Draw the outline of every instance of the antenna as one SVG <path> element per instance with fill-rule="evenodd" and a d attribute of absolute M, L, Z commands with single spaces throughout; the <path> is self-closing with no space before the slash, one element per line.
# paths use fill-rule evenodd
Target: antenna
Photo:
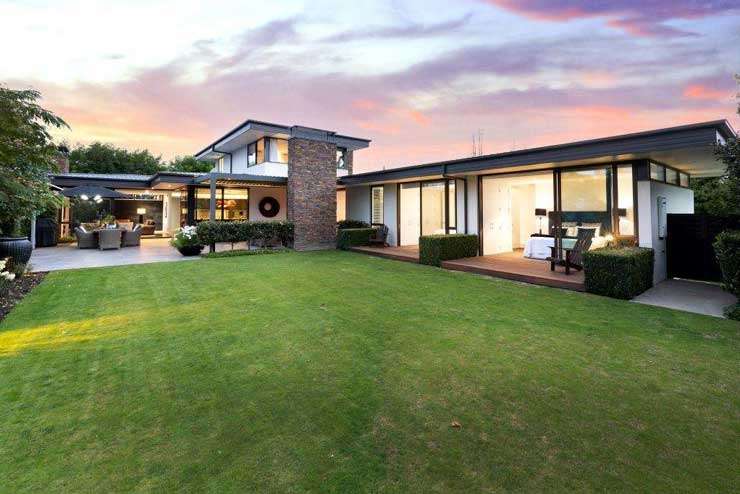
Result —
<path fill-rule="evenodd" d="M 484 129 L 480 128 L 478 130 L 478 156 L 482 156 L 483 154 L 482 140 L 483 130 Z"/>

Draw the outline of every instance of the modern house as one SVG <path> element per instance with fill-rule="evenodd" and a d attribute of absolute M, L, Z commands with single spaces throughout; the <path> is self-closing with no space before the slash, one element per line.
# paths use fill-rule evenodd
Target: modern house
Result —
<path fill-rule="evenodd" d="M 633 239 L 639 246 L 652 247 L 656 252 L 655 282 L 666 278 L 665 234 L 667 213 L 693 213 L 693 193 L 689 186 L 692 177 L 719 176 L 724 170 L 714 156 L 714 146 L 737 135 L 725 120 L 721 120 L 557 145 L 358 174 L 353 174 L 353 152 L 368 147 L 370 141 L 325 130 L 248 120 L 196 153 L 196 158 L 214 162 L 211 173 L 197 174 L 162 172 L 152 176 L 61 173 L 52 177 L 54 186 L 64 187 L 95 184 L 127 193 L 129 198 L 115 201 L 113 215 L 130 217 L 142 210 L 155 221 L 157 231 L 168 233 L 183 225 L 205 220 L 256 220 L 287 219 L 295 222 L 296 249 L 334 248 L 337 219 L 355 219 L 388 226 L 391 246 L 415 246 L 421 234 L 477 233 L 481 256 L 506 255 L 536 259 L 548 255 L 555 227 L 562 237 L 574 237 L 580 227 L 595 229 L 594 248 L 620 238 Z"/>

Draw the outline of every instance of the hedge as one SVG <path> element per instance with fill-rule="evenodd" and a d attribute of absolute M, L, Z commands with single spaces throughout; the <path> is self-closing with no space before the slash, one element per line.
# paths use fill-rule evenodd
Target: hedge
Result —
<path fill-rule="evenodd" d="M 283 246 L 291 247 L 293 243 L 294 229 L 294 223 L 286 221 L 205 221 L 197 224 L 197 234 L 203 246 L 221 242 L 233 243 L 238 242 L 260 243 L 265 244 L 278 240 Z"/>
<path fill-rule="evenodd" d="M 277 254 L 291 251 L 287 249 L 259 249 L 255 250 L 239 249 L 233 249 L 235 250 L 230 250 L 201 254 L 201 257 L 206 258 L 227 258 L 245 256 Z"/>
<path fill-rule="evenodd" d="M 452 234 L 448 235 L 435 235 L 421 236 L 419 239 L 419 263 L 436 266 L 440 266 L 442 261 L 477 256 L 478 250 L 478 239 L 477 235 L 462 234 Z"/>
<path fill-rule="evenodd" d="M 350 228 L 339 230 L 337 236 L 337 249 L 347 250 L 354 246 L 368 245 L 370 236 L 375 233 L 375 228 Z"/>
<path fill-rule="evenodd" d="M 653 277 L 654 255 L 653 249 L 632 247 L 630 248 L 608 248 L 591 250 L 583 254 L 586 291 L 592 293 L 620 299 L 631 299 L 653 286 Z"/>
<path fill-rule="evenodd" d="M 713 245 L 722 274 L 722 280 L 724 289 L 737 296 L 740 297 L 740 230 L 727 230 L 717 235 Z"/>
<path fill-rule="evenodd" d="M 369 223 L 359 220 L 345 219 L 347 220 L 342 220 L 337 222 L 337 226 L 338 230 L 348 229 L 367 228 L 371 228 L 371 225 Z"/>

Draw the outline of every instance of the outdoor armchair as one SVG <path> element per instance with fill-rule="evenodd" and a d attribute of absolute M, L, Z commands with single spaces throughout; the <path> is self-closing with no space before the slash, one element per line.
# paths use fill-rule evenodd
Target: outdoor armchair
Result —
<path fill-rule="evenodd" d="M 88 231 L 83 228 L 79 226 L 74 229 L 75 235 L 77 239 L 77 245 L 78 249 L 82 249 L 95 248 L 98 246 L 94 233 L 92 231 Z"/>
<path fill-rule="evenodd" d="M 122 235 L 122 241 L 121 243 L 122 247 L 139 246 L 141 237 L 143 230 L 138 224 L 133 229 L 129 230 L 123 230 Z"/>
<path fill-rule="evenodd" d="M 590 249 L 595 233 L 595 229 L 591 228 L 579 228 L 576 241 L 572 248 L 562 248 L 564 256 L 559 255 L 557 245 L 551 248 L 551 256 L 546 260 L 550 261 L 550 267 L 551 271 L 555 271 L 555 265 L 565 266 L 565 274 L 569 276 L 571 268 L 578 270 L 583 270 L 582 253 Z"/>
<path fill-rule="evenodd" d="M 388 246 L 387 239 L 389 229 L 388 226 L 383 224 L 377 227 L 374 234 L 370 236 L 369 241 L 370 245 L 379 244 L 383 246 Z"/>
<path fill-rule="evenodd" d="M 113 249 L 119 249 L 121 246 L 121 238 L 122 230 L 118 229 L 102 229 L 98 231 L 98 241 L 100 250 Z"/>

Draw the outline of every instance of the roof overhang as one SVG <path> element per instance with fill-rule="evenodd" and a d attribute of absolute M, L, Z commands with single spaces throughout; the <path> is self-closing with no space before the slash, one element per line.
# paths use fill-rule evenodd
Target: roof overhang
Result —
<path fill-rule="evenodd" d="M 358 150 L 369 146 L 370 140 L 341 135 L 331 131 L 299 126 L 288 126 L 251 120 L 247 120 L 211 144 L 195 154 L 195 158 L 208 161 L 217 159 L 263 137 L 273 137 L 285 139 L 298 138 L 326 141 L 351 150 Z"/>
<path fill-rule="evenodd" d="M 287 177 L 279 177 L 244 174 L 219 173 L 208 173 L 195 178 L 195 183 L 201 185 L 209 184 L 213 181 L 220 186 L 282 186 L 287 185 Z"/>
<path fill-rule="evenodd" d="M 340 179 L 338 184 L 350 186 L 376 183 L 408 181 L 414 179 L 421 180 L 432 175 L 449 176 L 459 176 L 518 171 L 543 170 L 569 166 L 575 166 L 645 159 L 653 160 L 676 168 L 697 177 L 722 175 L 725 166 L 715 158 L 714 152 L 716 145 L 737 136 L 726 120 L 715 121 L 577 142 L 490 155 L 347 176 Z"/>

